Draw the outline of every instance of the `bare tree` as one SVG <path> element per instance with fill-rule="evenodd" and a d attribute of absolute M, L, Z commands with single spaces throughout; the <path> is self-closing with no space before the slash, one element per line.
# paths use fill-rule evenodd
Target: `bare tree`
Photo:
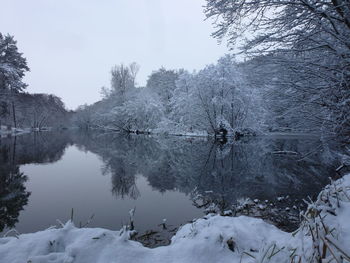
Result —
<path fill-rule="evenodd" d="M 131 63 L 128 67 L 123 64 L 117 65 L 112 68 L 111 73 L 111 86 L 110 95 L 117 98 L 119 102 L 120 103 L 124 102 L 126 98 L 127 92 L 135 88 L 135 82 L 139 67 L 136 63 Z"/>

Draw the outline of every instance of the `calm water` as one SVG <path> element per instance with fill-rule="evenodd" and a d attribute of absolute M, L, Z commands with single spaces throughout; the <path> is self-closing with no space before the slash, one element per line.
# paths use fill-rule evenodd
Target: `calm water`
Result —
<path fill-rule="evenodd" d="M 308 196 L 313 198 L 334 174 L 334 170 L 338 163 L 331 157 L 331 150 L 323 145 L 316 137 L 287 137 L 265 136 L 221 144 L 205 139 L 193 139 L 178 137 L 167 137 L 124 136 L 115 134 L 67 132 L 58 133 L 47 132 L 0 139 L 0 232 L 15 227 L 21 234 L 41 230 L 55 224 L 57 218 L 64 222 L 70 218 L 72 207 L 74 211 L 74 221 L 84 223 L 94 214 L 91 226 L 120 229 L 122 225 L 128 223 L 130 209 L 136 208 L 135 225 L 140 232 L 156 228 L 165 217 L 169 225 L 177 226 L 195 218 L 203 216 L 203 208 L 199 208 L 199 199 L 202 204 L 208 201 L 215 203 L 224 211 L 243 198 L 265 200 L 276 203 L 277 197 L 288 195 L 293 204 Z M 197 207 L 193 202 L 193 196 L 197 196 Z M 279 151 L 288 151 L 287 155 Z"/>

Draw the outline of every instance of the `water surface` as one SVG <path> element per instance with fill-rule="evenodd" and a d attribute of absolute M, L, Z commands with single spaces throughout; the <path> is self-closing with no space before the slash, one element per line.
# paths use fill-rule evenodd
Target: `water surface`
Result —
<path fill-rule="evenodd" d="M 289 196 L 282 209 L 301 204 L 303 198 L 314 198 L 324 185 L 328 183 L 338 163 L 332 156 L 331 150 L 317 138 L 309 136 L 267 136 L 222 143 L 203 138 L 128 136 L 112 133 L 88 133 L 63 131 L 57 132 L 36 133 L 10 138 L 2 138 L 0 142 L 0 232 L 15 227 L 20 234 L 41 230 L 55 224 L 57 219 L 64 222 L 70 219 L 72 207 L 75 225 L 83 224 L 93 215 L 95 215 L 89 226 L 116 229 L 129 222 L 129 210 L 136 207 L 135 226 L 141 232 L 157 228 L 165 218 L 168 225 L 178 226 L 203 215 L 203 210 L 214 203 L 218 210 L 234 209 L 241 202 L 247 198 L 276 207 L 281 205 L 277 198 Z M 282 225 L 293 224 L 283 219 Z"/>

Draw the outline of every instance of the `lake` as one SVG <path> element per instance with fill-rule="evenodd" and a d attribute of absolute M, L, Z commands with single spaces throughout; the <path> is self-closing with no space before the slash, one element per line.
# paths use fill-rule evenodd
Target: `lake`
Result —
<path fill-rule="evenodd" d="M 135 227 L 141 233 L 153 229 L 159 229 L 164 218 L 169 231 L 173 231 L 179 226 L 212 211 L 223 213 L 248 214 L 264 218 L 285 230 L 292 230 L 297 227 L 299 210 L 303 208 L 303 199 L 315 198 L 324 185 L 329 184 L 329 177 L 336 177 L 335 170 L 339 163 L 332 152 L 331 148 L 315 136 L 261 136 L 233 141 L 216 142 L 208 138 L 168 137 L 161 136 L 125 135 L 114 133 L 64 131 L 35 133 L 0 139 L 0 230 L 3 234 L 13 227 L 21 234 L 45 229 L 57 223 L 57 219 L 64 222 L 70 219 L 73 210 L 73 219 L 76 225 L 84 224 L 93 216 L 89 226 L 118 230 L 124 225 L 129 223 L 129 211 L 135 207 Z"/>

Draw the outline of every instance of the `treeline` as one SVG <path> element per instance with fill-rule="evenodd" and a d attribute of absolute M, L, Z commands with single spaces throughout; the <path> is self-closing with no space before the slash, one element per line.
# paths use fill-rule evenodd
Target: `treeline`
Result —
<path fill-rule="evenodd" d="M 90 106 L 81 106 L 76 116 L 76 123 L 83 128 L 97 128 L 112 129 L 129 132 L 149 132 L 183 134 L 183 133 L 214 134 L 223 131 L 228 133 L 249 132 L 253 127 L 255 131 L 261 128 L 262 111 L 258 108 L 259 98 L 256 90 L 247 82 L 241 69 L 232 56 L 226 55 L 215 64 L 209 65 L 200 71 L 191 73 L 183 69 L 175 70 L 169 70 L 162 68 L 154 72 L 149 76 L 146 87 L 136 87 L 135 80 L 138 67 L 134 63 L 128 66 L 122 64 L 113 68 L 111 72 L 111 87 L 102 89 L 104 99 Z"/>
<path fill-rule="evenodd" d="M 68 127 L 70 119 L 73 113 L 67 111 L 61 99 L 54 95 L 40 94 L 29 94 L 24 92 L 27 86 L 22 80 L 26 72 L 29 71 L 26 60 L 18 50 L 16 42 L 12 36 L 8 35 L 2 35 L 0 32 L 0 126 L 2 129 L 21 128 L 30 128 L 41 129 L 45 127 Z"/>
<path fill-rule="evenodd" d="M 226 133 L 251 133 L 255 131 L 302 132 L 316 132 L 343 138 L 350 135 L 350 1 L 316 1 L 312 0 L 282 1 L 256 1 L 206 0 L 205 13 L 209 19 L 213 18 L 216 30 L 212 35 L 220 40 L 227 40 L 230 47 L 240 49 L 245 58 L 245 62 L 236 62 L 233 56 L 224 56 L 216 64 L 210 65 L 197 72 L 189 72 L 185 70 L 169 70 L 162 68 L 152 73 L 149 77 L 146 87 L 135 87 L 135 63 L 131 67 L 120 65 L 112 69 L 111 85 L 110 89 L 103 88 L 105 96 L 103 100 L 93 105 L 81 107 L 76 121 L 80 127 L 95 127 L 131 131 L 145 131 L 179 133 Z"/>
<path fill-rule="evenodd" d="M 9 96 L 8 100 L 2 100 L 4 107 L 2 108 L 1 125 L 9 127 L 20 128 L 31 128 L 42 129 L 47 127 L 56 128 L 65 128 L 70 125 L 69 121 L 73 114 L 73 113 L 66 110 L 61 99 L 54 95 L 42 94 L 14 93 Z"/>

